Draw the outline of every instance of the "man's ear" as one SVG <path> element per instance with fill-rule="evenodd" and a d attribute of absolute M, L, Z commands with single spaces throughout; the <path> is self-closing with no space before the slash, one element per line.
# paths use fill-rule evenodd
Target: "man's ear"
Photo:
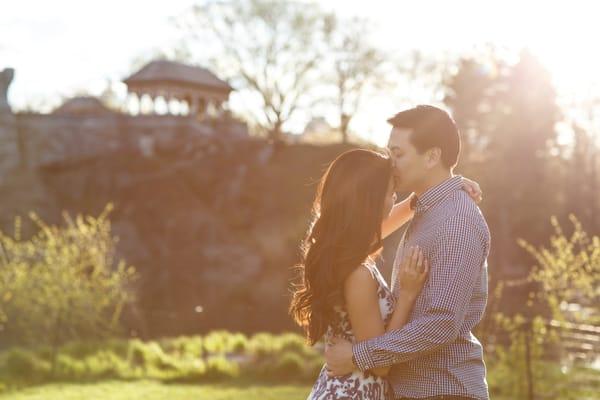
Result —
<path fill-rule="evenodd" d="M 432 148 L 427 150 L 426 153 L 426 159 L 427 167 L 430 168 L 434 167 L 439 163 L 441 162 L 441 149 L 438 147 L 434 147 Z"/>

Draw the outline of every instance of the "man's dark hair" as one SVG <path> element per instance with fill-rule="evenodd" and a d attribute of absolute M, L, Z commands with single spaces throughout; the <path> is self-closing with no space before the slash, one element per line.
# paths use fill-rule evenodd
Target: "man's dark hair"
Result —
<path fill-rule="evenodd" d="M 441 158 L 443 165 L 449 168 L 455 167 L 457 163 L 461 145 L 459 131 L 454 121 L 447 112 L 437 107 L 429 105 L 419 105 L 415 107 L 398 113 L 387 121 L 394 127 L 412 129 L 411 142 L 420 154 L 431 148 L 436 147 L 441 148 Z"/>

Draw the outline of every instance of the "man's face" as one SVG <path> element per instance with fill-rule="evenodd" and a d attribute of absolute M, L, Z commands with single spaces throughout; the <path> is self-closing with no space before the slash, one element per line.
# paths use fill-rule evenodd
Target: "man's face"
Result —
<path fill-rule="evenodd" d="M 417 150 L 411 142 L 410 137 L 412 134 L 412 130 L 404 128 L 393 127 L 391 131 L 388 143 L 388 149 L 390 150 L 394 163 L 394 168 L 396 191 L 408 193 L 414 191 L 418 183 L 422 181 L 427 172 L 425 152 L 420 155 Z"/>

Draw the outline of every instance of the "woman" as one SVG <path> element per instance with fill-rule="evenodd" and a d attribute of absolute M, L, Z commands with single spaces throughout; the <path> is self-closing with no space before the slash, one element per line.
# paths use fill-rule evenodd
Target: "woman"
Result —
<path fill-rule="evenodd" d="M 382 239 L 397 229 L 412 217 L 410 205 L 411 197 L 395 205 L 393 166 L 390 157 L 368 150 L 351 150 L 340 155 L 329 167 L 321 180 L 313 206 L 313 221 L 303 245 L 303 260 L 299 266 L 300 282 L 295 289 L 290 307 L 290 314 L 305 331 L 308 342 L 313 345 L 323 337 L 328 341 L 335 336 L 354 342 L 382 335 L 386 331 L 401 328 L 407 321 L 415 301 L 427 277 L 428 264 L 419 248 L 412 249 L 402 262 L 397 282 L 400 288 L 399 297 L 395 298 L 371 257 L 382 248 Z M 385 378 L 390 368 L 379 368 L 364 372 L 356 371 L 343 377 L 329 377 L 324 366 L 309 396 L 309 400 L 345 398 L 380 399 L 393 399 L 393 390 Z M 478 185 L 465 179 L 465 187 L 473 197 L 478 197 Z"/>

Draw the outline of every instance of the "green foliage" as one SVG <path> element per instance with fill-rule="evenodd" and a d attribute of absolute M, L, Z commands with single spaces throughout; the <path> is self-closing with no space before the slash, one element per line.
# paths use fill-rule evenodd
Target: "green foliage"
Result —
<path fill-rule="evenodd" d="M 28 350 L 15 348 L 0 353 L 0 381 L 6 389 L 53 382 L 92 382 L 116 379 L 128 381 L 150 379 L 167 383 L 181 382 L 209 384 L 213 382 L 292 383 L 312 384 L 321 371 L 324 361 L 319 352 L 312 348 L 298 346 L 304 339 L 298 335 L 290 333 L 279 335 L 260 333 L 246 339 L 248 346 L 243 354 L 237 353 L 234 345 L 223 352 L 197 354 L 207 336 L 218 343 L 226 343 L 241 334 L 221 331 L 208 333 L 205 337 L 196 336 L 171 338 L 145 342 L 137 339 L 127 340 L 100 340 L 89 342 L 71 342 L 60 347 L 53 371 L 51 362 L 52 354 L 46 346 Z M 567 399 L 584 398 L 585 390 L 592 390 L 600 375 L 596 370 L 577 368 L 565 368 L 558 363 L 545 360 L 541 357 L 553 342 L 542 320 L 538 319 L 529 327 L 523 317 L 510 318 L 498 317 L 498 323 L 511 333 L 509 347 L 499 349 L 486 360 L 490 390 L 494 398 L 526 398 L 527 388 L 526 379 L 525 348 L 526 328 L 530 330 L 530 350 L 534 356 L 533 371 L 536 384 L 536 392 L 554 398 Z M 586 389 L 575 387 L 580 381 Z"/>
<path fill-rule="evenodd" d="M 497 327 L 507 338 L 507 345 L 496 344 L 489 360 L 489 383 L 491 393 L 514 398 L 528 398 L 530 390 L 537 397 L 556 399 L 577 399 L 584 398 L 595 389 L 592 382 L 598 379 L 598 372 L 592 373 L 593 379 L 581 378 L 587 374 L 587 367 L 574 364 L 564 355 L 569 354 L 563 348 L 564 344 L 556 323 L 550 328 L 547 320 L 541 316 L 535 316 L 534 307 L 541 305 L 546 306 L 551 310 L 552 316 L 557 321 L 578 320 L 579 316 L 566 312 L 564 304 L 572 302 L 580 303 L 598 311 L 598 302 L 600 295 L 600 240 L 597 236 L 589 237 L 575 217 L 570 216 L 574 232 L 567 237 L 556 218 L 551 218 L 554 231 L 548 247 L 535 247 L 523 240 L 518 243 L 529 252 L 536 262 L 528 278 L 538 289 L 521 309 L 525 315 L 519 314 L 509 317 L 502 314 L 495 315 Z"/>
<path fill-rule="evenodd" d="M 548 348 L 556 344 L 557 337 L 548 333 L 543 317 L 535 317 L 531 322 L 521 315 L 510 317 L 500 314 L 496 316 L 497 322 L 501 329 L 508 334 L 508 346 L 495 346 L 495 353 L 491 356 L 493 361 L 489 375 L 491 378 L 489 383 L 491 392 L 500 394 L 514 398 L 528 398 L 528 374 L 531 373 L 531 383 L 546 382 L 556 369 L 560 369 L 558 364 L 549 363 L 543 358 Z M 553 364 L 552 369 L 545 368 L 546 364 Z M 538 393 L 540 388 L 536 388 Z"/>
<path fill-rule="evenodd" d="M 294 385 L 280 383 L 267 385 L 251 383 L 241 384 L 229 382 L 197 385 L 165 383 L 152 380 L 126 381 L 108 381 L 91 383 L 58 383 L 29 388 L 19 391 L 0 396 L 1 400 L 35 400 L 96 399 L 125 400 L 188 400 L 192 399 L 215 400 L 293 400 L 304 399 L 310 391 L 310 386 L 306 384 Z"/>
<path fill-rule="evenodd" d="M 240 369 L 238 364 L 234 362 L 229 360 L 223 356 L 216 356 L 208 358 L 206 365 L 206 371 L 202 378 L 208 381 L 218 381 L 229 378 L 237 378 L 240 373 Z"/>
<path fill-rule="evenodd" d="M 243 353 L 246 349 L 248 345 L 248 341 L 244 335 L 240 333 L 229 333 L 231 332 L 220 330 L 222 331 L 214 331 L 208 334 L 203 340 L 203 350 L 212 354 L 235 353 Z"/>
<path fill-rule="evenodd" d="M 278 335 L 262 333 L 248 339 L 244 334 L 221 331 L 213 331 L 202 337 L 198 336 L 170 338 L 165 338 L 158 341 L 125 340 L 117 339 L 69 342 L 59 348 L 56 355 L 48 346 L 39 346 L 30 350 L 14 348 L 0 354 L 0 382 L 13 382 L 18 386 L 54 381 L 64 381 L 68 382 L 113 379 L 155 379 L 167 382 L 212 382 L 242 379 L 267 382 L 276 380 L 309 382 L 315 379 L 324 362 L 317 350 L 302 347 L 303 338 L 293 333 Z"/>
<path fill-rule="evenodd" d="M 571 215 L 570 219 L 573 225 L 573 233 L 568 237 L 554 216 L 551 221 L 555 233 L 551 236 L 549 246 L 537 248 L 522 240 L 518 243 L 532 255 L 536 262 L 530 277 L 535 282 L 539 284 L 540 289 L 537 294 L 537 298 L 549 306 L 555 319 L 564 320 L 565 316 L 561 306 L 566 303 L 575 302 L 592 307 L 600 312 L 600 237 L 596 236 L 591 237 L 582 229 L 582 225 L 575 216 Z"/>
<path fill-rule="evenodd" d="M 65 214 L 66 227 L 48 226 L 34 214 L 30 214 L 40 231 L 30 239 L 24 241 L 20 236 L 20 219 L 15 223 L 15 238 L 0 232 L 0 331 L 2 346 L 11 345 L 47 344 L 55 346 L 68 340 L 87 338 L 103 337 L 118 331 L 120 314 L 125 304 L 134 298 L 130 286 L 135 276 L 135 270 L 122 261 L 116 262 L 114 254 L 115 239 L 111 236 L 110 223 L 107 217 L 112 208 L 110 204 L 98 218 L 78 216 L 73 220 Z"/>
<path fill-rule="evenodd" d="M 254 334 L 250 339 L 249 344 L 249 349 L 250 353 L 257 357 L 265 357 L 277 353 L 279 349 L 277 347 L 278 343 L 277 343 L 272 334 L 262 332 Z"/>
<path fill-rule="evenodd" d="M 166 353 L 178 357 L 187 358 L 185 357 L 200 358 L 203 354 L 203 338 L 200 336 L 187 337 L 181 336 L 176 338 L 165 338 L 158 341 L 160 345 Z"/>
<path fill-rule="evenodd" d="M 50 362 L 38 356 L 34 352 L 17 347 L 9 350 L 0 355 L 0 381 L 9 382 L 16 384 L 20 384 L 24 382 L 32 383 L 39 382 L 49 379 L 51 370 L 51 366 Z"/>
<path fill-rule="evenodd" d="M 282 377 L 288 377 L 301 376 L 303 372 L 304 368 L 304 360 L 301 356 L 296 353 L 292 352 L 284 352 L 279 359 L 275 367 L 277 374 Z"/>
<path fill-rule="evenodd" d="M 95 378 L 107 379 L 110 378 L 117 378 L 123 376 L 128 367 L 127 362 L 112 351 L 104 350 L 96 353 L 85 358 L 83 361 L 85 368 L 85 373 L 89 376 Z"/>

